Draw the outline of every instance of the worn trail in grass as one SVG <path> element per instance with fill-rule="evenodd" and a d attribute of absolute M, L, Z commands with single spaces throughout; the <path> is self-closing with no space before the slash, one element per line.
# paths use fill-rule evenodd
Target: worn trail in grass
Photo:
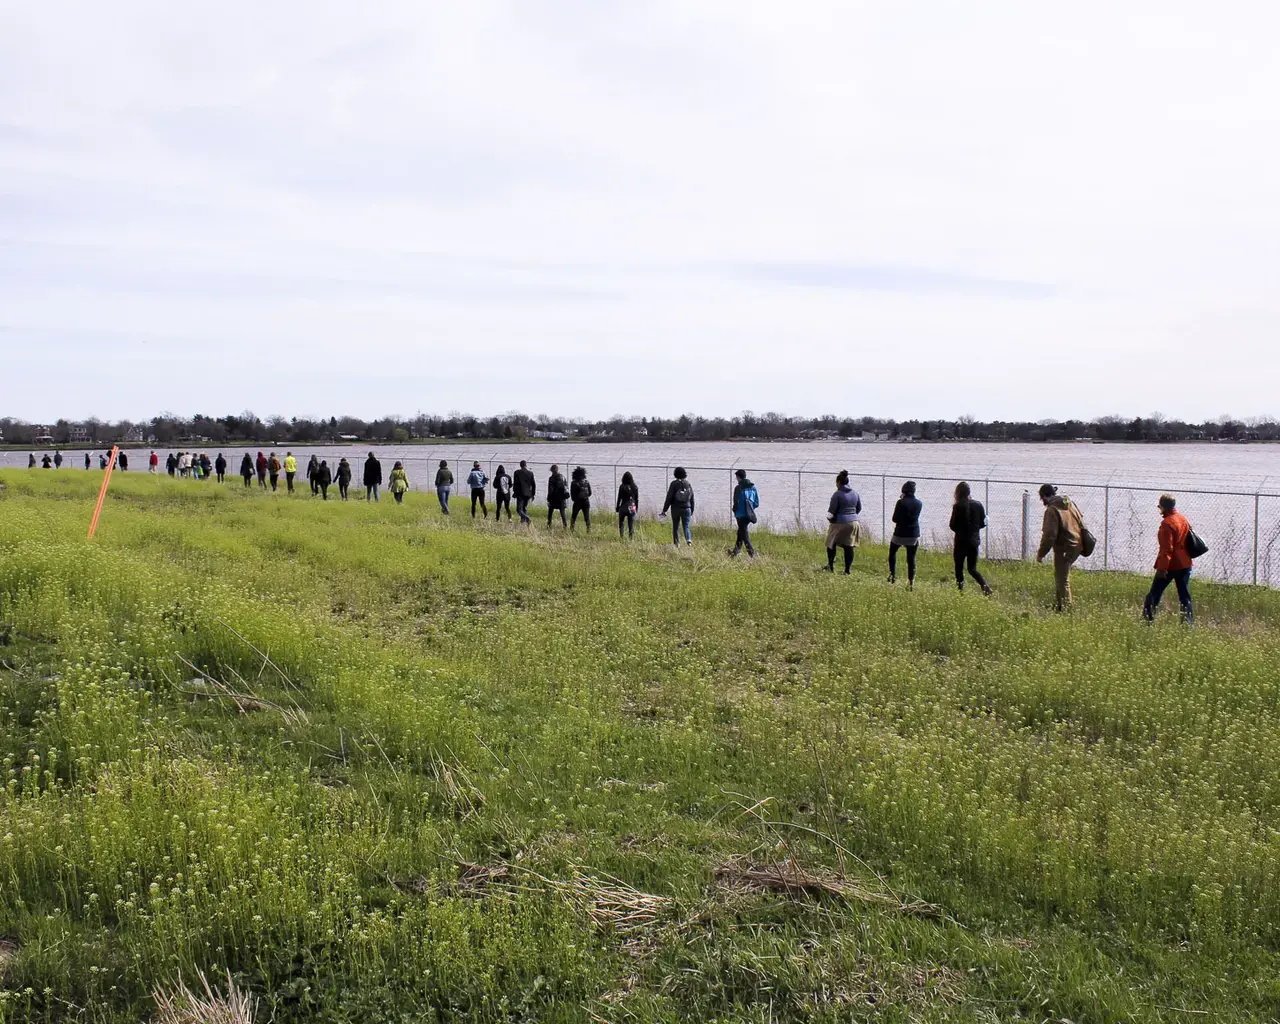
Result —
<path fill-rule="evenodd" d="M 693 551 L 673 551 L 656 524 L 628 545 L 603 521 L 590 536 L 440 516 L 421 495 L 403 504 L 338 503 L 136 476 L 116 480 L 96 542 L 82 539 L 98 474 L 0 473 L 0 913 L 0 1020 L 139 1021 L 154 1011 L 153 988 L 228 971 L 274 1021 L 465 1020 L 1186 1020 L 1188 1010 L 1241 1020 L 1280 1016 L 1275 953 L 1280 925 L 1280 595 L 1246 588 L 1200 587 L 1198 628 L 1138 619 L 1145 579 L 1085 576 L 1075 616 L 1050 615 L 1048 570 L 995 564 L 995 599 L 953 592 L 948 559 L 924 555 L 915 592 L 884 583 L 880 550 L 864 549 L 850 579 L 819 574 L 820 539 L 763 537 L 757 563 L 727 561 L 724 534 L 700 530 Z"/>

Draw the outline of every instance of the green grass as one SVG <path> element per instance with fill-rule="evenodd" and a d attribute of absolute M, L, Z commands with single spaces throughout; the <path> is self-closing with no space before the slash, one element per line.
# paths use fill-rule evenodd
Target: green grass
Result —
<path fill-rule="evenodd" d="M 131 474 L 115 477 L 95 542 L 84 538 L 100 473 L 1 472 L 0 506 L 0 1021 L 143 1021 L 154 1013 L 153 987 L 228 972 L 260 999 L 259 1020 L 322 1022 L 471 1020 L 640 1021 L 1109 1021 L 1266 1020 L 1280 1013 L 1280 593 L 1197 584 L 1198 627 L 1139 621 L 1145 578 L 1079 574 L 1075 615 L 1050 614 L 1050 569 L 992 563 L 993 599 L 953 590 L 949 558 L 924 554 L 915 592 L 885 584 L 881 549 L 863 549 L 851 579 L 820 574 L 821 539 L 761 536 L 757 562 L 726 560 L 727 533 L 697 528 L 693 551 L 673 551 L 656 524 L 625 545 L 604 512 L 590 537 L 438 516 L 426 494 L 377 505 L 318 501 Z M 789 863 L 828 885 L 828 893 L 751 887 L 740 871 Z"/>

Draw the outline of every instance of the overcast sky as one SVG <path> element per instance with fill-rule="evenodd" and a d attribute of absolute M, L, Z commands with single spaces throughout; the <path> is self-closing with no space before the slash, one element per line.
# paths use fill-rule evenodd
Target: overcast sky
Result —
<path fill-rule="evenodd" d="M 142 418 L 161 411 L 303 415 L 522 410 L 567 415 L 777 412 L 1029 418 L 1160 412 L 1185 417 L 1280 414 L 1280 362 L 1280 7 L 1251 1 L 1079 0 L 1071 4 L 694 0 L 372 0 L 0 2 L 0 416 Z"/>

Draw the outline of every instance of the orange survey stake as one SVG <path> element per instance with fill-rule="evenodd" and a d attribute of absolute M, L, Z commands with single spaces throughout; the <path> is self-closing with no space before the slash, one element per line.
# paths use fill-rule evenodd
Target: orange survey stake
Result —
<path fill-rule="evenodd" d="M 105 472 L 104 477 L 89 529 L 88 535 L 89 539 L 93 538 L 107 491 L 109 481 L 117 459 L 118 451 L 118 446 L 113 446 Z"/>

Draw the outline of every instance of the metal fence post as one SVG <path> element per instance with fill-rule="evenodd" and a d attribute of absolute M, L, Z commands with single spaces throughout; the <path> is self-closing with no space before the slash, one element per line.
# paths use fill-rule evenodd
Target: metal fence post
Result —
<path fill-rule="evenodd" d="M 986 557 L 991 558 L 991 552 L 989 535 L 990 525 L 990 479 L 984 480 L 984 508 L 985 514 L 984 518 L 985 522 L 984 531 L 984 545 Z"/>
<path fill-rule="evenodd" d="M 1103 558 L 1103 566 L 1105 571 L 1109 566 L 1109 523 L 1110 488 L 1108 484 L 1104 489 L 1104 532 L 1103 541 L 1104 545 Z"/>
<path fill-rule="evenodd" d="M 1253 552 L 1252 581 L 1254 586 L 1258 585 L 1259 552 L 1260 516 L 1260 492 L 1255 494 Z"/>
<path fill-rule="evenodd" d="M 1022 498 L 1021 552 L 1022 561 L 1029 560 L 1028 536 L 1029 532 L 1028 526 L 1030 519 L 1030 491 L 1024 490 Z"/>
<path fill-rule="evenodd" d="M 887 541 L 887 486 L 886 475 L 882 473 L 881 479 L 882 485 L 882 500 L 881 504 L 882 514 L 882 529 L 881 538 L 882 542 Z"/>

